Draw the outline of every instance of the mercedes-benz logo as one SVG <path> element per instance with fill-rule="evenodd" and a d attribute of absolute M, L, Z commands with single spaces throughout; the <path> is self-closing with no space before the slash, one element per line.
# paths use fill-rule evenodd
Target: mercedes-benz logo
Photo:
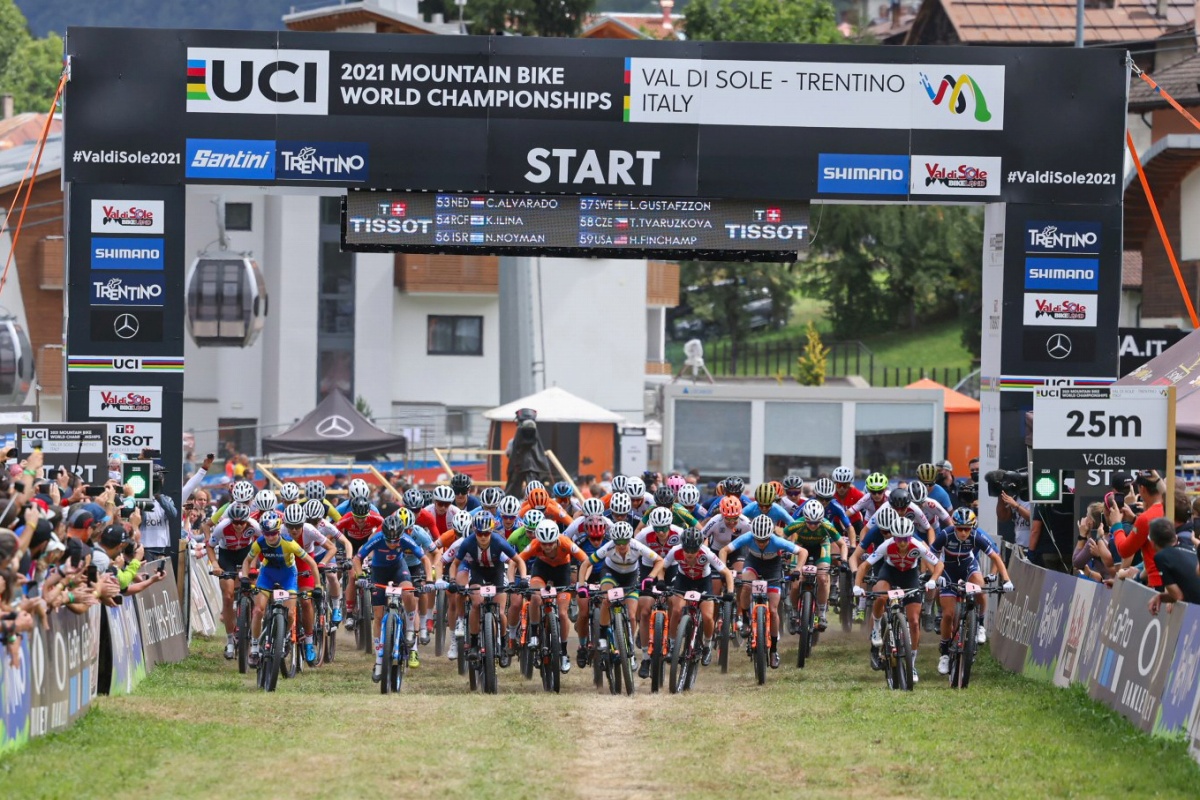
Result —
<path fill-rule="evenodd" d="M 1048 355 L 1054 359 L 1061 360 L 1069 356 L 1072 350 L 1072 344 L 1071 339 L 1066 335 L 1061 333 L 1057 333 L 1052 335 L 1047 339 L 1046 348 Z"/>
<path fill-rule="evenodd" d="M 318 423 L 315 428 L 316 434 L 324 438 L 344 438 L 351 435 L 354 431 L 354 427 L 352 423 L 343 416 L 335 414 L 325 418 Z"/>
<path fill-rule="evenodd" d="M 122 313 L 115 318 L 114 325 L 114 331 L 117 336 L 122 339 L 130 339 L 134 337 L 138 334 L 140 328 L 140 324 L 138 320 L 133 314 L 127 313 Z"/>

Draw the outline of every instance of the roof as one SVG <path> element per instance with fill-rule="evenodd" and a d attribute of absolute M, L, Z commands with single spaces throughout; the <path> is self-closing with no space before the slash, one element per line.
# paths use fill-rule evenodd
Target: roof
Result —
<path fill-rule="evenodd" d="M 1200 133 L 1187 134 L 1170 134 L 1154 142 L 1152 146 L 1139 153 L 1143 168 L 1154 195 L 1160 202 L 1169 197 L 1179 186 L 1187 175 L 1200 165 Z M 1154 234 L 1153 217 L 1135 169 L 1131 169 L 1125 177 L 1124 200 L 1124 248 L 1135 250 L 1140 249 L 1146 236 Z"/>
<path fill-rule="evenodd" d="M 28 112 L 15 115 L 11 118 L 0 120 L 0 149 L 7 149 L 30 142 L 35 142 L 39 140 L 45 127 L 46 115 L 41 113 Z M 50 124 L 50 135 L 61 134 L 63 126 L 61 114 L 56 114 Z"/>
<path fill-rule="evenodd" d="M 1122 264 L 1122 289 L 1141 289 L 1143 285 L 1142 273 L 1143 265 L 1142 254 L 1140 250 L 1124 250 Z"/>
<path fill-rule="evenodd" d="M 586 422 L 619 424 L 625 422 L 625 418 L 568 392 L 560 387 L 554 386 L 543 391 L 491 409 L 483 414 L 486 419 L 500 421 L 513 421 L 518 409 L 529 408 L 537 411 L 537 422 Z"/>
<path fill-rule="evenodd" d="M 944 397 L 944 413 L 979 413 L 981 408 L 980 402 L 974 399 L 927 378 L 923 378 L 905 387 L 907 389 L 919 389 L 942 390 Z"/>
<path fill-rule="evenodd" d="M 16 186 L 22 179 L 36 151 L 36 141 L 29 141 L 6 149 L 0 149 L 0 191 Z M 42 177 L 61 170 L 63 162 L 63 144 L 61 129 L 59 133 L 49 135 L 37 171 L 37 177 Z"/>
<path fill-rule="evenodd" d="M 282 19 L 287 29 L 302 31 L 331 31 L 355 25 L 374 24 L 377 32 L 395 33 L 458 34 L 460 30 L 457 21 L 440 23 L 427 22 L 420 17 L 402 13 L 368 0 L 357 2 L 335 2 L 331 1 L 329 5 L 301 10 L 284 15 Z"/>
<path fill-rule="evenodd" d="M 1193 55 L 1150 76 L 1163 91 L 1182 104 L 1200 103 L 1200 55 Z M 1129 95 L 1129 108 L 1131 112 L 1136 112 L 1168 107 L 1169 104 L 1166 99 L 1142 79 L 1135 76 L 1131 79 Z"/>
<path fill-rule="evenodd" d="M 309 453 L 313 454 L 373 456 L 383 453 L 406 453 L 406 439 L 402 436 L 389 433 L 378 427 L 359 412 L 353 403 L 342 393 L 333 390 L 314 410 L 283 432 L 262 438 L 263 453 Z"/>
<path fill-rule="evenodd" d="M 633 39 L 647 38 L 658 39 L 667 39 L 678 38 L 678 31 L 685 16 L 677 14 L 671 14 L 672 28 L 668 30 L 664 23 L 663 13 L 610 13 L 591 16 L 585 21 L 579 38 Z"/>
<path fill-rule="evenodd" d="M 1071 44 L 1075 41 L 1076 0 L 924 0 L 908 40 L 908 44 L 929 43 L 922 38 L 922 32 L 928 27 L 933 30 L 939 8 L 945 12 L 961 44 L 1021 45 L 1038 44 Z M 1183 0 L 1167 0 L 1163 18 L 1156 16 L 1156 0 L 1113 0 L 1114 8 L 1087 8 L 1084 12 L 1084 40 L 1091 44 L 1107 44 L 1147 42 L 1191 25 L 1195 15 L 1193 2 Z"/>

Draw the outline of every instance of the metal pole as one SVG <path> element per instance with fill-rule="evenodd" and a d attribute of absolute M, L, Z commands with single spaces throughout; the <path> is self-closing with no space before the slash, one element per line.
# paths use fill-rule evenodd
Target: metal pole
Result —
<path fill-rule="evenodd" d="M 1085 5 L 1084 0 L 1077 0 L 1076 5 L 1076 20 L 1075 47 L 1080 48 L 1084 47 L 1084 13 Z"/>

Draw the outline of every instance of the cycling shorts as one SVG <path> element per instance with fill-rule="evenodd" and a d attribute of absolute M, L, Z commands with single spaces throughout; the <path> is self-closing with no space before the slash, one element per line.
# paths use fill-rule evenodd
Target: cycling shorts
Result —
<path fill-rule="evenodd" d="M 346 535 L 346 538 L 349 542 L 351 546 L 351 551 L 347 555 L 348 559 L 353 557 L 366 543 L 370 537 L 359 539 Z"/>
<path fill-rule="evenodd" d="M 611 588 L 623 588 L 626 599 L 640 599 L 640 576 L 638 570 L 628 573 L 622 573 L 614 571 L 609 571 L 600 582 L 605 592 Z"/>
<path fill-rule="evenodd" d="M 920 570 L 914 569 L 901 571 L 886 563 L 880 563 L 877 579 L 879 581 L 886 581 L 892 589 L 902 589 L 909 590 L 918 588 L 920 584 Z M 923 600 L 922 594 L 918 593 L 907 597 L 904 605 L 921 604 Z"/>
<path fill-rule="evenodd" d="M 495 586 L 498 591 L 504 591 L 506 584 L 504 567 L 482 568 L 471 568 L 460 563 L 459 574 L 468 573 L 468 585 L 472 586 L 485 585 Z"/>
<path fill-rule="evenodd" d="M 240 570 L 245 560 L 249 556 L 251 549 L 249 545 L 247 547 L 235 550 L 229 550 L 222 548 L 218 550 L 218 565 L 222 571 L 235 571 Z"/>
<path fill-rule="evenodd" d="M 944 597 L 955 597 L 956 593 L 952 587 L 960 581 L 967 581 L 974 574 L 981 574 L 978 565 L 972 561 L 968 561 L 956 564 L 947 560 L 943 574 L 945 585 L 940 589 L 939 596 Z"/>
<path fill-rule="evenodd" d="M 297 589 L 297 571 L 295 567 L 275 567 L 261 566 L 255 586 L 260 590 L 270 591 L 274 589 L 276 584 L 282 589 L 295 593 Z"/>
<path fill-rule="evenodd" d="M 302 591 L 311 591 L 317 586 L 317 573 L 311 570 L 305 565 L 297 563 L 297 588 Z"/>
<path fill-rule="evenodd" d="M 819 548 L 812 547 L 802 542 L 796 542 L 808 551 L 808 558 L 805 564 L 816 565 L 824 565 L 828 566 L 831 562 L 831 548 L 830 544 L 826 539 Z"/>
<path fill-rule="evenodd" d="M 547 586 L 563 587 L 572 586 L 572 562 L 554 567 L 539 558 L 534 558 L 529 569 L 530 576 L 540 578 Z"/>
<path fill-rule="evenodd" d="M 744 569 L 754 573 L 756 579 L 768 581 L 769 585 L 768 591 L 772 593 L 778 593 L 781 589 L 783 577 L 783 563 L 781 558 L 769 559 L 760 559 L 750 553 L 745 560 Z"/>
<path fill-rule="evenodd" d="M 716 574 L 695 579 L 689 578 L 681 572 L 678 572 L 670 584 L 672 589 L 680 592 L 697 591 L 703 594 L 711 593 L 713 579 L 720 579 L 721 576 Z"/>
<path fill-rule="evenodd" d="M 372 607 L 380 607 L 386 605 L 386 589 L 378 588 L 375 584 L 386 586 L 389 582 L 398 586 L 405 582 L 411 583 L 412 578 L 407 566 L 402 560 L 398 560 L 389 567 L 372 566 L 371 584 Z"/>
<path fill-rule="evenodd" d="M 670 584 L 679 570 L 678 565 L 674 565 L 667 566 L 663 575 L 663 579 L 665 583 Z M 648 578 L 654 567 L 641 562 L 639 567 L 640 579 L 643 581 Z"/>

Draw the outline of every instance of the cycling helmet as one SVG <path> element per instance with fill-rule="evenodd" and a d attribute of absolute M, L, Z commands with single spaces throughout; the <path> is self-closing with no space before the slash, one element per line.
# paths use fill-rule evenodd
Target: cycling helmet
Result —
<path fill-rule="evenodd" d="M 582 529 L 589 538 L 594 539 L 601 539 L 607 532 L 607 526 L 602 516 L 592 516 L 585 519 L 582 525 Z"/>
<path fill-rule="evenodd" d="M 370 512 L 370 502 L 365 498 L 355 498 L 350 501 L 350 510 L 352 515 L 356 517 L 366 517 Z"/>
<path fill-rule="evenodd" d="M 699 489 L 694 485 L 690 484 L 686 484 L 679 490 L 677 499 L 680 504 L 689 508 L 694 506 L 700 501 L 700 494 Z"/>
<path fill-rule="evenodd" d="M 954 527 L 968 527 L 972 529 L 976 528 L 977 520 L 976 515 L 970 508 L 964 507 L 960 507 L 953 512 L 952 517 Z"/>
<path fill-rule="evenodd" d="M 701 532 L 698 528 L 692 527 L 683 531 L 680 537 L 680 545 L 684 552 L 693 553 L 698 552 L 702 544 L 703 538 Z"/>
<path fill-rule="evenodd" d="M 523 516 L 523 525 L 528 533 L 535 530 L 545 518 L 543 512 L 535 509 L 531 509 Z"/>
<path fill-rule="evenodd" d="M 551 520 L 543 519 L 535 529 L 534 534 L 537 540 L 543 544 L 549 544 L 558 540 L 560 533 L 557 523 Z"/>
<path fill-rule="evenodd" d="M 528 498 L 531 492 L 537 489 L 545 489 L 544 485 L 541 481 L 535 480 L 531 480 L 526 484 L 525 491 L 526 500 Z"/>
<path fill-rule="evenodd" d="M 382 527 L 385 540 L 392 542 L 398 540 L 402 534 L 402 526 L 400 521 L 394 514 L 384 518 Z"/>
<path fill-rule="evenodd" d="M 582 504 L 582 511 L 584 515 L 590 517 L 603 515 L 604 508 L 602 499 L 592 497 L 584 500 Z"/>
<path fill-rule="evenodd" d="M 495 526 L 495 517 L 490 513 L 485 511 L 481 511 L 472 517 L 472 527 L 476 533 L 483 533 L 492 531 Z M 461 514 L 458 516 L 463 516 L 466 514 Z"/>
<path fill-rule="evenodd" d="M 825 519 L 825 509 L 819 500 L 814 499 L 806 502 L 802 508 L 801 512 L 805 520 L 810 523 L 818 523 Z"/>
<path fill-rule="evenodd" d="M 434 491 L 427 489 L 423 489 L 425 490 L 421 490 L 423 501 L 421 506 L 427 506 L 434 502 Z"/>
<path fill-rule="evenodd" d="M 348 496 L 352 499 L 359 497 L 366 499 L 370 497 L 370 486 L 365 480 L 357 478 L 350 481 L 348 489 Z"/>
<path fill-rule="evenodd" d="M 467 493 L 473 484 L 472 478 L 468 475 L 461 473 L 455 473 L 450 480 L 450 487 L 455 493 L 462 494 Z"/>
<path fill-rule="evenodd" d="M 782 482 L 785 492 L 789 490 L 794 491 L 801 489 L 803 485 L 803 480 L 800 476 L 794 475 L 788 475 L 783 478 Z"/>
<path fill-rule="evenodd" d="M 611 481 L 611 487 L 612 493 L 616 493 L 627 492 L 629 477 L 623 474 L 618 474 L 613 477 Z"/>
<path fill-rule="evenodd" d="M 449 485 L 439 485 L 433 489 L 433 498 L 434 502 L 449 503 L 453 502 L 454 498 L 454 491 Z"/>
<path fill-rule="evenodd" d="M 836 490 L 834 482 L 828 478 L 821 478 L 816 481 L 813 488 L 814 494 L 818 498 L 827 500 L 831 499 L 835 496 Z"/>
<path fill-rule="evenodd" d="M 937 472 L 937 467 L 931 463 L 923 463 L 917 466 L 917 476 L 920 481 L 927 484 L 936 482 Z"/>
<path fill-rule="evenodd" d="M 304 516 L 310 521 L 314 521 L 322 519 L 325 515 L 326 511 L 326 507 L 322 501 L 314 498 L 306 501 L 303 505 Z"/>
<path fill-rule="evenodd" d="M 632 510 L 632 501 L 630 495 L 623 492 L 615 493 L 611 496 L 609 506 L 613 515 L 622 515 L 629 514 Z"/>
<path fill-rule="evenodd" d="M 912 497 L 908 490 L 903 488 L 896 488 L 891 491 L 888 498 L 888 504 L 899 512 L 908 509 L 912 502 Z"/>
<path fill-rule="evenodd" d="M 311 480 L 305 483 L 304 490 L 306 500 L 316 500 L 320 501 L 325 499 L 326 495 L 326 486 L 322 481 L 316 480 Z"/>
<path fill-rule="evenodd" d="M 228 507 L 226 515 L 232 522 L 244 522 L 248 520 L 250 515 L 250 509 L 248 505 L 240 502 L 235 502 Z"/>
<path fill-rule="evenodd" d="M 742 512 L 742 505 L 740 499 L 734 495 L 728 495 L 719 501 L 719 512 L 723 517 L 732 518 L 740 516 Z"/>
<path fill-rule="evenodd" d="M 687 483 L 685 479 L 682 475 L 675 473 L 666 478 L 666 485 L 673 493 L 677 493 L 680 488 Z"/>
<path fill-rule="evenodd" d="M 470 533 L 473 521 L 471 515 L 464 513 L 457 514 L 451 524 L 454 531 L 461 537 L 465 536 Z"/>
<path fill-rule="evenodd" d="M 281 533 L 282 524 L 282 520 L 278 514 L 274 512 L 263 513 L 259 520 L 260 528 L 264 535 L 274 535 Z"/>
<path fill-rule="evenodd" d="M 873 521 L 881 530 L 890 532 L 899 518 L 899 514 L 890 506 L 883 506 L 874 517 Z"/>
<path fill-rule="evenodd" d="M 564 499 L 569 497 L 573 494 L 573 490 L 570 484 L 565 481 L 559 481 L 552 486 L 552 494 L 555 498 Z"/>
<path fill-rule="evenodd" d="M 626 492 L 633 498 L 641 499 L 646 494 L 646 484 L 640 477 L 631 477 L 628 481 Z"/>
<path fill-rule="evenodd" d="M 280 486 L 279 495 L 283 502 L 288 503 L 294 503 L 300 500 L 301 492 L 298 484 L 289 481 L 284 483 Z"/>
<path fill-rule="evenodd" d="M 497 505 L 497 510 L 500 515 L 508 517 L 513 517 L 518 516 L 521 504 L 519 499 L 510 495 L 506 495 L 501 499 Z"/>
<path fill-rule="evenodd" d="M 247 480 L 239 480 L 232 485 L 231 494 L 234 501 L 240 503 L 249 503 L 255 497 L 255 488 L 254 484 Z"/>
<path fill-rule="evenodd" d="M 550 499 L 549 494 L 544 488 L 536 488 L 527 494 L 527 503 L 534 508 L 542 510 L 546 507 Z"/>
<path fill-rule="evenodd" d="M 831 478 L 835 483 L 848 484 L 853 482 L 853 471 L 851 467 L 845 466 L 839 466 L 832 471 Z"/>
<path fill-rule="evenodd" d="M 416 488 L 411 488 L 403 493 L 403 502 L 406 508 L 416 511 L 427 505 L 422 491 Z"/>
<path fill-rule="evenodd" d="M 654 493 L 654 499 L 656 506 L 668 508 L 673 507 L 675 500 L 675 492 L 668 486 L 664 485 L 657 488 Z"/>
<path fill-rule="evenodd" d="M 774 487 L 776 494 L 776 499 L 784 497 L 785 493 L 785 489 L 780 481 L 770 481 L 771 485 Z"/>
<path fill-rule="evenodd" d="M 893 538 L 912 538 L 915 528 L 912 520 L 905 517 L 900 517 L 893 525 L 891 531 Z"/>
<path fill-rule="evenodd" d="M 757 517 L 753 520 L 751 526 L 753 538 L 757 540 L 764 541 L 770 539 L 774 533 L 775 527 L 774 521 L 768 516 L 764 514 Z"/>
<path fill-rule="evenodd" d="M 495 508 L 504 495 L 502 490 L 498 487 L 486 487 L 480 492 L 479 497 L 481 505 L 488 508 Z"/>
<path fill-rule="evenodd" d="M 634 534 L 633 528 L 628 522 L 615 522 L 610 531 L 610 536 L 613 541 L 619 543 L 624 543 L 628 542 L 632 539 Z"/>
<path fill-rule="evenodd" d="M 744 481 L 740 478 L 730 476 L 723 481 L 722 485 L 726 493 L 730 495 L 739 496 L 743 493 L 745 486 Z"/>
<path fill-rule="evenodd" d="M 262 512 L 272 511 L 276 506 L 278 502 L 275 494 L 271 490 L 263 489 L 256 494 L 254 504 Z"/>
<path fill-rule="evenodd" d="M 928 496 L 928 490 L 924 483 L 918 480 L 910 483 L 909 490 L 912 501 L 918 504 L 924 503 Z"/>
<path fill-rule="evenodd" d="M 395 518 L 398 522 L 402 530 L 408 531 L 414 526 L 414 516 L 411 511 L 406 508 L 401 508 L 388 518 Z"/>
<path fill-rule="evenodd" d="M 755 499 L 761 509 L 764 509 L 774 503 L 778 496 L 776 488 L 772 483 L 762 483 L 755 489 Z"/>
<path fill-rule="evenodd" d="M 673 519 L 673 514 L 671 509 L 659 506 L 651 510 L 648 517 L 648 524 L 656 530 L 668 528 L 671 524 Z"/>
<path fill-rule="evenodd" d="M 869 474 L 865 482 L 865 485 L 868 492 L 882 492 L 886 490 L 889 482 L 887 477 L 881 473 L 876 472 Z"/>

